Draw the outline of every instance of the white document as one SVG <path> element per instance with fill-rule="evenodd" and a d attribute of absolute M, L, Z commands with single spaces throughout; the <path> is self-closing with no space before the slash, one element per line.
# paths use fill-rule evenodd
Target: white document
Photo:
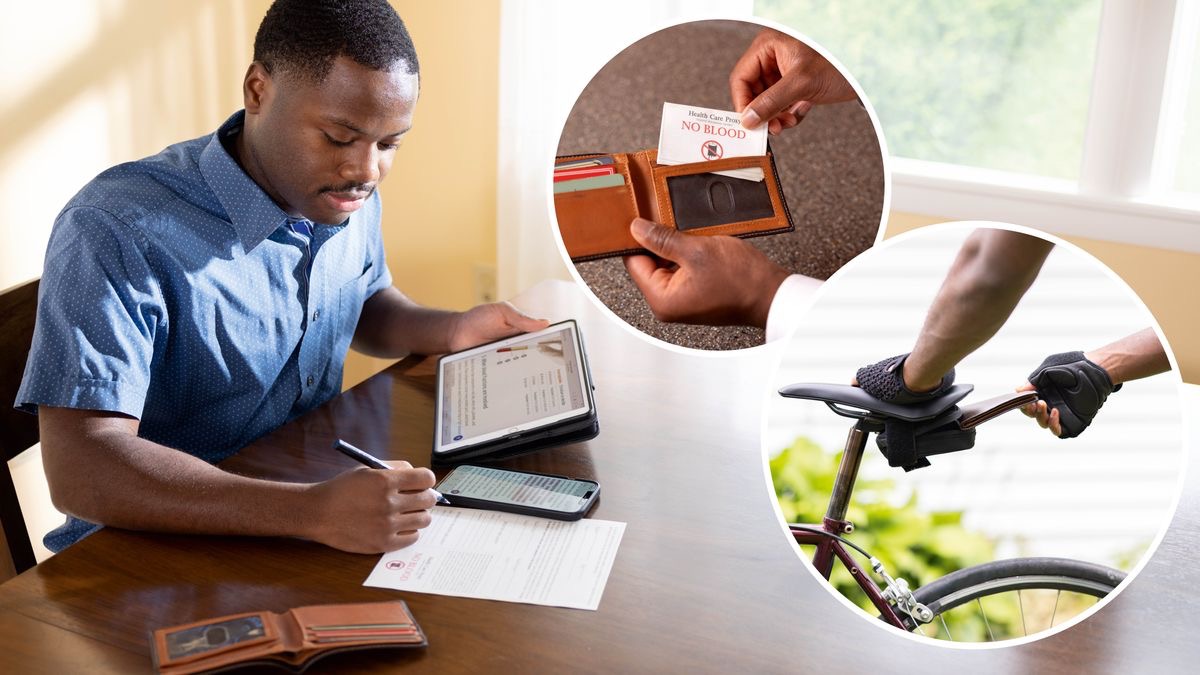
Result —
<path fill-rule="evenodd" d="M 658 164 L 673 165 L 715 160 L 724 158 L 765 155 L 767 146 L 767 125 L 762 125 L 752 131 L 741 127 L 739 115 L 735 112 L 681 105 L 664 102 L 657 157 Z M 714 172 L 719 174 L 749 180 L 762 181 L 764 177 L 761 168 L 751 168 Z"/>
<path fill-rule="evenodd" d="M 493 511 L 435 506 L 432 521 L 413 546 L 383 555 L 363 585 L 407 591 L 594 610 L 598 608 L 626 523 L 589 519 L 568 522 Z"/>

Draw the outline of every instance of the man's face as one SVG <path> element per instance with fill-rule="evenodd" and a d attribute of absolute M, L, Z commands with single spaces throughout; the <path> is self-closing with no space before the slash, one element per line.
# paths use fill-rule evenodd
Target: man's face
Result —
<path fill-rule="evenodd" d="M 244 86 L 247 116 L 238 148 L 243 168 L 287 213 L 325 224 L 338 224 L 360 208 L 389 170 L 397 148 L 410 126 L 418 92 L 418 77 L 402 62 L 389 71 L 372 70 L 346 57 L 338 57 L 324 80 L 318 84 L 286 72 L 270 75 L 258 64 L 252 65 Z"/>

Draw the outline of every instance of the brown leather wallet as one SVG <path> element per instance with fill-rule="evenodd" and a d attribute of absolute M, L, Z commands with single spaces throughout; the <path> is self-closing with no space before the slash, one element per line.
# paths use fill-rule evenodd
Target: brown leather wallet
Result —
<path fill-rule="evenodd" d="M 554 194 L 554 202 L 559 229 L 568 254 L 574 262 L 645 252 L 630 234 L 629 227 L 634 218 L 643 217 L 692 234 L 750 237 L 793 231 L 794 227 L 770 151 L 764 156 L 737 157 L 677 165 L 656 164 L 656 150 L 642 150 L 635 153 L 587 154 L 558 157 L 555 162 L 611 156 L 615 171 L 624 177 L 625 185 Z M 712 172 L 758 167 L 764 172 L 764 181 L 752 181 L 718 175 Z"/>
<path fill-rule="evenodd" d="M 230 615 L 156 630 L 151 634 L 152 659 L 159 673 L 166 675 L 184 675 L 225 670 L 252 665 L 272 665 L 298 672 L 304 670 L 316 659 L 336 652 L 383 647 L 422 647 L 428 644 L 425 636 L 403 601 L 324 605 L 295 608 L 284 613 L 254 612 Z"/>

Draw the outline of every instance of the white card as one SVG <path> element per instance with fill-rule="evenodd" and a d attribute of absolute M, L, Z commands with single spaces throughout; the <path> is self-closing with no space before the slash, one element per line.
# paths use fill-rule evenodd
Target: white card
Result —
<path fill-rule="evenodd" d="M 709 161 L 723 158 L 766 155 L 767 143 L 767 126 L 763 125 L 753 130 L 744 129 L 736 112 L 682 105 L 664 102 L 657 158 L 658 164 L 671 165 Z M 723 175 L 761 182 L 764 177 L 761 168 L 750 168 L 716 172 Z"/>

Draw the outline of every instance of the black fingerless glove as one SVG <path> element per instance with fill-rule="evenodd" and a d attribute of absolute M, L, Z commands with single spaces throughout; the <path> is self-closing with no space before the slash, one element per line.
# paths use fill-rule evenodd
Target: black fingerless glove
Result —
<path fill-rule="evenodd" d="M 926 401 L 939 397 L 948 391 L 954 381 L 955 373 L 953 369 L 943 377 L 938 387 L 928 392 L 913 392 L 905 386 L 902 373 L 904 360 L 910 355 L 906 353 L 857 369 L 856 378 L 860 388 L 876 398 L 886 402 L 904 405 Z"/>
<path fill-rule="evenodd" d="M 1040 398 L 1051 408 L 1058 410 L 1062 432 L 1059 438 L 1072 438 L 1081 434 L 1090 424 L 1110 393 L 1120 389 L 1120 385 L 1114 386 L 1108 373 L 1104 368 L 1087 359 L 1081 351 L 1049 355 L 1027 379 L 1034 385 Z"/>

